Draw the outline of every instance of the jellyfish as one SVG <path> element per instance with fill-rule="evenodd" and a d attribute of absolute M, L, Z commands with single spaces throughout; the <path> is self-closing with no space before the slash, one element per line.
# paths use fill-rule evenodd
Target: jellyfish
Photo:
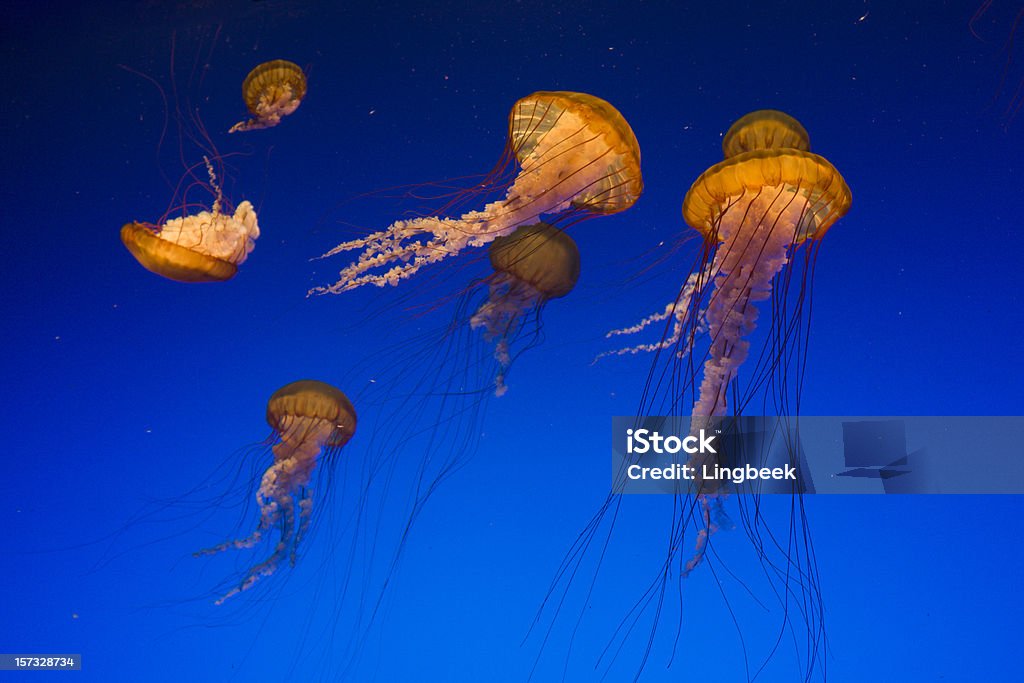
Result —
<path fill-rule="evenodd" d="M 488 278 L 489 298 L 476 311 L 470 319 L 471 329 L 483 329 L 487 340 L 497 340 L 494 356 L 500 368 L 496 381 L 495 395 L 500 396 L 507 392 L 504 377 L 511 363 L 509 341 L 523 315 L 550 300 L 566 296 L 574 287 L 579 277 L 580 265 L 579 252 L 575 242 L 564 232 L 544 222 L 520 227 L 509 236 L 496 238 L 491 244 L 489 251 L 490 261 L 495 273 Z"/>
<path fill-rule="evenodd" d="M 274 127 L 280 123 L 283 117 L 291 114 L 296 111 L 306 93 L 307 86 L 305 74 L 299 66 L 287 60 L 273 60 L 258 65 L 247 76 L 242 85 L 243 98 L 249 111 L 253 118 L 236 124 L 229 129 L 228 133 Z"/>
<path fill-rule="evenodd" d="M 216 198 L 210 210 L 166 220 L 157 225 L 148 223 L 134 222 L 124 225 L 121 230 L 121 241 L 139 263 L 149 271 L 178 282 L 192 283 L 225 281 L 232 278 L 251 252 L 260 233 L 255 209 L 249 201 L 243 201 L 232 212 L 225 210 L 224 201 L 211 161 L 204 156 L 210 183 L 214 189 Z"/>
<path fill-rule="evenodd" d="M 262 578 L 272 575 L 286 558 L 295 564 L 298 547 L 311 522 L 313 508 L 310 487 L 311 477 L 319 459 L 342 448 L 354 435 L 357 421 L 354 407 L 344 393 L 332 386 L 316 380 L 299 380 L 278 389 L 267 402 L 266 418 L 273 431 L 276 442 L 272 449 L 274 461 L 264 473 L 256 494 L 260 515 L 257 529 L 246 538 L 231 540 L 197 552 L 195 556 L 215 554 L 232 548 L 239 549 L 253 548 L 262 542 L 266 533 L 275 527 L 279 528 L 279 537 L 270 557 L 249 569 L 240 582 L 215 603 L 219 605 L 233 596 L 252 587 Z"/>
<path fill-rule="evenodd" d="M 687 278 L 676 300 L 636 325 L 613 331 L 610 335 L 635 334 L 655 322 L 674 318 L 672 332 L 655 344 L 644 344 L 615 352 L 653 351 L 675 347 L 678 355 L 688 354 L 700 332 L 712 340 L 703 365 L 703 375 L 692 415 L 705 418 L 727 414 L 727 389 L 749 352 L 748 338 L 756 327 L 759 313 L 755 304 L 772 296 L 772 282 L 790 261 L 793 251 L 809 239 L 815 248 L 826 231 L 848 210 L 852 196 L 842 176 L 826 159 L 810 152 L 808 133 L 796 119 L 776 110 L 759 110 L 737 120 L 722 139 L 725 160 L 708 169 L 693 184 L 683 200 L 683 219 L 704 237 L 704 249 L 698 263 Z"/>
<path fill-rule="evenodd" d="M 725 415 L 728 409 L 726 389 L 747 357 L 750 344 L 746 339 L 754 331 L 759 316 L 755 303 L 771 297 L 773 281 L 790 260 L 793 251 L 807 240 L 819 241 L 829 228 L 850 209 L 851 193 L 842 176 L 826 159 L 810 152 L 808 134 L 796 120 L 783 113 L 771 110 L 754 112 L 737 120 L 722 142 L 726 160 L 708 169 L 695 181 L 684 199 L 683 218 L 712 245 L 715 253 L 709 273 L 713 277 L 704 314 L 711 345 L 703 369 L 703 377 L 692 415 L 702 417 Z"/>
<path fill-rule="evenodd" d="M 454 256 L 469 247 L 483 247 L 498 238 L 512 234 L 519 226 L 535 223 L 546 214 L 567 223 L 591 216 L 615 214 L 631 207 L 642 193 L 639 146 L 629 124 L 610 103 L 589 94 L 571 92 L 536 92 L 517 101 L 511 110 L 505 155 L 479 188 L 487 188 L 515 160 L 520 170 L 504 189 L 504 197 L 455 218 L 432 216 L 396 221 L 385 230 L 341 244 L 325 254 L 324 258 L 345 251 L 362 250 L 355 262 L 343 269 L 336 284 L 317 288 L 310 293 L 341 293 L 370 283 L 377 286 L 396 285 L 426 266 Z"/>
<path fill-rule="evenodd" d="M 736 120 L 723 139 L 724 161 L 712 166 L 695 181 L 683 200 L 683 218 L 704 237 L 703 259 L 686 280 L 676 301 L 636 326 L 615 333 L 634 332 L 670 316 L 675 318 L 672 332 L 655 345 L 633 347 L 626 351 L 658 350 L 675 346 L 679 355 L 691 353 L 699 333 L 710 341 L 704 356 L 701 381 L 692 409 L 691 432 L 711 428 L 716 418 L 729 414 L 728 390 L 749 353 L 751 336 L 759 318 L 757 303 L 771 298 L 773 283 L 801 244 L 811 239 L 815 248 L 831 225 L 848 211 L 852 194 L 839 172 L 824 158 L 810 152 L 809 136 L 797 119 L 777 110 L 758 110 Z M 715 482 L 701 480 L 702 462 L 690 461 L 695 470 L 705 528 L 698 535 L 696 554 L 686 566 L 690 572 L 703 557 L 708 534 L 717 527 L 710 520 L 716 509 L 721 511 Z M 770 363 L 785 362 L 786 348 L 780 348 L 768 356 Z M 781 317 L 775 313 L 772 320 L 777 324 Z"/>
<path fill-rule="evenodd" d="M 652 352 L 657 360 L 648 377 L 638 415 L 690 415 L 689 432 L 714 426 L 726 416 L 739 416 L 759 397 L 761 410 L 777 410 L 779 415 L 798 415 L 808 326 L 806 305 L 818 248 L 826 232 L 851 206 L 851 193 L 843 177 L 825 158 L 810 152 L 809 136 L 801 123 L 779 111 L 762 109 L 736 120 L 723 139 L 724 160 L 703 172 L 687 191 L 682 208 L 683 219 L 703 237 L 703 244 L 674 301 L 634 325 L 613 331 L 610 336 L 635 335 L 657 324 L 664 332 L 660 339 L 611 352 L 616 355 Z M 810 532 L 803 511 L 797 486 L 787 509 L 788 530 L 771 532 L 763 516 L 769 506 L 755 493 L 736 497 L 744 528 L 783 611 L 784 627 L 792 627 L 790 609 L 795 602 L 808 631 L 803 658 L 809 678 L 825 646 L 822 606 Z M 672 514 L 665 557 L 650 587 L 612 639 L 626 640 L 646 606 L 655 605 L 654 620 L 643 648 L 641 671 L 650 655 L 668 588 L 682 589 L 672 576 L 685 577 L 705 560 L 715 531 L 732 526 L 724 510 L 725 492 L 701 476 L 702 454 L 688 461 L 696 475 L 690 486 L 672 490 Z M 604 554 L 606 541 L 622 511 L 622 499 L 611 494 L 566 554 L 546 602 L 562 600 L 592 543 Z M 769 302 L 769 326 L 761 352 L 752 355 L 751 344 L 764 302 Z M 747 384 L 740 383 L 740 369 L 751 358 Z"/>

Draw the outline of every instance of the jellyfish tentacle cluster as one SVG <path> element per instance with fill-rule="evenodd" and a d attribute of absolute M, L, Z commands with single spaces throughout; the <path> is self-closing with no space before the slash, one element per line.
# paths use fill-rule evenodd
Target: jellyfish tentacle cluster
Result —
<path fill-rule="evenodd" d="M 224 200 L 210 160 L 204 157 L 215 199 L 210 210 L 171 219 L 158 226 L 146 223 L 132 222 L 122 227 L 121 238 L 125 246 L 141 265 L 150 271 L 172 280 L 189 283 L 225 281 L 233 277 L 255 247 L 255 242 L 260 233 L 256 211 L 250 201 L 243 201 L 231 213 L 223 212 Z"/>
<path fill-rule="evenodd" d="M 494 357 L 500 367 L 495 382 L 495 394 L 501 397 L 507 390 L 505 376 L 512 361 L 508 343 L 523 316 L 550 300 L 563 297 L 570 293 L 578 281 L 580 270 L 580 257 L 577 244 L 564 232 L 544 222 L 520 227 L 509 236 L 495 238 L 489 250 L 490 262 L 495 272 L 488 280 L 489 295 L 487 301 L 480 305 L 469 321 L 472 329 L 482 329 L 486 340 L 497 340 Z"/>
<path fill-rule="evenodd" d="M 470 319 L 471 329 L 484 329 L 484 337 L 489 340 L 506 337 L 513 331 L 519 316 L 531 306 L 544 298 L 543 294 L 531 285 L 507 273 L 497 272 L 488 279 L 489 299 L 480 306 Z"/>
<path fill-rule="evenodd" d="M 229 133 L 270 128 L 278 125 L 284 117 L 296 111 L 306 93 L 307 85 L 305 74 L 299 66 L 287 60 L 274 60 L 257 65 L 247 76 L 242 85 L 243 97 L 249 111 L 253 118 L 237 123 L 229 129 Z"/>
<path fill-rule="evenodd" d="M 311 524 L 313 507 L 310 486 L 312 475 L 318 461 L 324 452 L 344 446 L 355 432 L 356 416 L 352 404 L 341 391 L 325 383 L 312 380 L 302 380 L 285 386 L 275 392 L 268 403 L 267 419 L 278 439 L 272 448 L 274 462 L 263 474 L 256 496 L 260 514 L 258 526 L 248 537 L 231 540 L 197 552 L 196 556 L 216 554 L 229 549 L 253 548 L 262 542 L 267 531 L 277 527 L 280 535 L 270 556 L 247 571 L 242 580 L 216 602 L 221 604 L 231 597 L 252 587 L 262 578 L 274 574 L 286 557 L 294 564 L 300 542 Z"/>
<path fill-rule="evenodd" d="M 361 250 L 356 260 L 341 271 L 338 283 L 314 289 L 311 293 L 338 293 L 369 284 L 378 286 L 395 285 L 427 266 L 455 255 L 467 248 L 485 246 L 499 237 L 510 235 L 520 226 L 537 222 L 542 215 L 558 216 L 577 211 L 587 215 L 613 214 L 631 207 L 642 191 L 639 146 L 626 120 L 608 103 L 591 95 L 570 92 L 537 92 L 516 102 L 510 115 L 507 152 L 515 157 L 520 170 L 502 198 L 456 218 L 433 216 L 397 221 L 383 231 L 342 243 L 322 256 L 327 257 L 343 252 Z"/>

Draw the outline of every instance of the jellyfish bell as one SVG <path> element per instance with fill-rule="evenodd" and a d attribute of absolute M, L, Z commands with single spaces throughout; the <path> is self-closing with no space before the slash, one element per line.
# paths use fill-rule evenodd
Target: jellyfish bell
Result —
<path fill-rule="evenodd" d="M 537 293 L 536 298 L 546 300 L 560 298 L 569 294 L 577 283 L 580 272 L 580 259 L 579 250 L 574 240 L 565 232 L 542 222 L 518 228 L 512 235 L 496 238 L 489 250 L 489 260 L 497 275 L 496 280 L 511 281 L 523 287 L 528 287 Z"/>
<path fill-rule="evenodd" d="M 576 285 L 580 271 L 580 257 L 577 245 L 565 232 L 545 223 L 518 227 L 511 235 L 495 238 L 489 249 L 490 262 L 495 272 L 487 279 L 488 299 L 478 308 L 469 321 L 472 329 L 483 329 L 485 338 L 490 341 L 497 340 L 494 355 L 499 367 L 495 383 L 495 394 L 501 397 L 507 389 L 504 380 L 512 361 L 509 342 L 519 330 L 525 317 L 534 312 L 534 320 L 539 325 L 540 308 L 548 301 L 568 295 Z"/>
<path fill-rule="evenodd" d="M 269 128 L 276 126 L 281 122 L 282 118 L 295 112 L 299 106 L 307 91 L 307 83 L 305 75 L 301 68 L 293 62 L 279 59 L 263 63 L 252 69 L 243 82 L 242 89 L 243 98 L 249 111 L 253 118 L 237 123 L 229 129 L 228 133 Z"/>
<path fill-rule="evenodd" d="M 741 153 L 768 149 L 783 148 L 810 151 L 809 134 L 796 119 L 786 113 L 776 110 L 757 110 L 741 117 L 731 126 L 723 138 L 722 148 L 726 159 Z"/>
<path fill-rule="evenodd" d="M 642 194 L 643 184 L 640 169 L 640 148 L 632 129 L 621 113 L 605 100 L 585 93 L 539 91 L 516 102 L 510 115 L 509 142 L 522 171 L 509 192 L 509 209 L 544 192 L 551 192 L 561 201 L 541 213 L 553 213 L 571 206 L 593 214 L 609 215 L 629 209 Z"/>
<path fill-rule="evenodd" d="M 291 430 L 292 421 L 304 419 L 317 422 L 317 427 L 328 431 L 324 445 L 339 448 L 347 444 L 355 433 L 357 417 L 354 407 L 346 395 L 338 389 L 324 382 L 313 380 L 300 380 L 288 384 L 274 392 L 268 402 L 266 414 L 267 423 L 278 433 L 283 434 Z"/>
<path fill-rule="evenodd" d="M 623 116 L 610 103 L 591 95 L 573 92 L 538 92 L 516 101 L 510 114 L 506 149 L 501 161 L 479 188 L 491 188 L 496 179 L 505 177 L 505 168 L 513 164 L 518 170 L 509 182 L 502 184 L 503 195 L 481 208 L 456 217 L 431 216 L 397 221 L 385 230 L 340 244 L 323 257 L 346 251 L 360 250 L 357 260 L 342 270 L 336 284 L 313 289 L 311 293 L 341 293 L 370 283 L 377 286 L 394 285 L 418 272 L 422 267 L 454 256 L 468 248 L 483 247 L 500 237 L 510 235 L 520 226 L 534 224 L 544 215 L 564 226 L 591 216 L 616 214 L 633 206 L 644 188 L 640 168 L 640 150 L 635 135 Z"/>
<path fill-rule="evenodd" d="M 195 556 L 216 554 L 229 549 L 254 548 L 263 542 L 266 533 L 277 527 L 279 536 L 269 557 L 249 569 L 244 575 L 216 604 L 222 604 L 231 597 L 252 587 L 262 578 L 274 574 L 286 558 L 295 563 L 298 549 L 309 528 L 313 513 L 312 494 L 310 487 L 314 470 L 320 460 L 345 446 L 355 433 L 357 420 L 355 409 L 345 394 L 331 385 L 315 380 L 299 380 L 278 389 L 268 400 L 266 418 L 273 431 L 273 463 L 264 471 L 256 495 L 260 516 L 257 528 L 247 537 L 228 541 L 197 552 Z"/>
<path fill-rule="evenodd" d="M 253 250 L 260 233 L 255 209 L 249 201 L 242 201 L 231 214 L 221 212 L 218 203 L 213 210 L 171 219 L 158 226 L 136 222 L 125 224 L 121 230 L 121 241 L 140 264 L 148 270 L 171 280 L 187 283 L 220 282 L 231 279 Z"/>

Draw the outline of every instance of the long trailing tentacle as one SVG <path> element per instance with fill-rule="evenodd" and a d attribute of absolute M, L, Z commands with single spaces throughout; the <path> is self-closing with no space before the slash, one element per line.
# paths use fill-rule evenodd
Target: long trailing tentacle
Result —
<path fill-rule="evenodd" d="M 280 440 L 273 446 L 274 462 L 264 473 L 256 495 L 260 513 L 260 520 L 256 530 L 247 537 L 228 541 L 196 552 L 195 556 L 216 554 L 229 549 L 244 549 L 256 547 L 264 539 L 267 531 L 277 525 L 280 530 L 278 541 L 270 557 L 250 569 L 238 584 L 215 603 L 219 605 L 231 597 L 252 587 L 262 578 L 274 573 L 286 557 L 294 564 L 297 556 L 298 545 L 309 529 L 312 517 L 312 496 L 308 487 L 316 461 L 334 428 L 331 422 L 317 418 L 287 416 L 280 425 Z"/>
<path fill-rule="evenodd" d="M 710 277 L 711 265 L 703 271 L 695 272 L 688 277 L 676 299 L 668 303 L 662 312 L 653 313 L 632 326 L 612 330 L 606 333 L 606 338 L 638 334 L 652 324 L 670 319 L 674 321 L 671 331 L 656 342 L 639 344 L 600 353 L 594 358 L 595 362 L 606 357 L 655 352 L 672 348 L 678 358 L 690 353 L 695 335 L 704 331 L 703 311 L 693 309 L 695 298 L 699 301 L 702 284 L 707 282 Z"/>
<path fill-rule="evenodd" d="M 235 595 L 249 589 L 256 584 L 259 579 L 273 574 L 287 554 L 294 538 L 296 517 L 294 501 L 290 495 L 279 500 L 281 527 L 281 536 L 271 556 L 264 561 L 251 568 L 240 583 L 215 602 L 219 606 Z"/>

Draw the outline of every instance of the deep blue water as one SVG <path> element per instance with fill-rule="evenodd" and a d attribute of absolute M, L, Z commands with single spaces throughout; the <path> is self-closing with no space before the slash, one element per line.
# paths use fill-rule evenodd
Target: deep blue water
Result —
<path fill-rule="evenodd" d="M 1004 51 L 1019 3 L 996 3 L 970 27 L 981 0 L 960 3 L 520 3 L 352 5 L 297 3 L 3 3 L 0 36 L 5 84 L 0 116 L 3 467 L 0 471 L 0 652 L 80 652 L 85 680 L 378 680 L 523 681 L 632 680 L 654 618 L 648 612 L 612 664 L 600 654 L 658 570 L 671 514 L 670 500 L 629 497 L 591 592 L 593 561 L 580 573 L 543 649 L 537 631 L 524 641 L 560 560 L 607 494 L 609 418 L 636 413 L 652 359 L 644 355 L 590 362 L 614 345 L 603 333 L 635 322 L 675 297 L 697 243 L 667 252 L 690 232 L 679 212 L 692 180 L 721 157 L 721 135 L 736 118 L 758 108 L 781 108 L 799 119 L 852 188 L 853 208 L 826 235 L 817 264 L 802 413 L 821 415 L 1022 415 L 1023 116 L 1008 116 L 1024 53 Z M 339 242 L 439 203 L 380 190 L 485 173 L 499 160 L 511 103 L 536 90 L 588 91 L 613 103 L 629 121 L 642 149 L 645 192 L 633 209 L 574 227 L 583 262 L 578 289 L 544 311 L 544 342 L 517 358 L 505 397 L 487 399 L 482 412 L 450 414 L 437 394 L 457 392 L 461 356 L 434 356 L 447 340 L 465 357 L 489 351 L 466 335 L 445 335 L 460 288 L 482 272 L 442 263 L 401 286 L 306 299 L 307 288 L 331 282 L 347 258 L 309 261 Z M 807 496 L 806 501 L 826 609 L 828 681 L 1008 680 L 1014 676 L 1023 603 L 1022 498 L 962 496 Z M 248 475 L 195 491 L 209 476 L 231 471 L 250 445 L 266 437 L 265 401 L 278 386 L 305 377 L 324 379 L 348 392 L 360 413 L 360 432 L 330 465 L 334 475 L 300 562 L 218 609 L 215 589 L 247 567 L 249 555 L 193 559 L 191 553 L 236 533 Z M 229 165 L 228 195 L 258 205 L 262 235 L 235 280 L 189 287 L 142 270 L 117 241 L 121 224 L 163 215 L 184 167 L 202 160 L 174 124 L 175 112 L 196 112 Z M 741 531 L 715 535 L 715 547 L 735 578 L 699 570 L 681 583 L 684 622 L 673 612 L 660 629 L 641 680 L 746 680 L 743 651 L 756 669 L 776 640 L 779 614 Z M 226 129 L 245 115 L 239 84 L 253 65 L 287 57 L 307 70 L 310 91 L 298 111 L 272 130 L 227 136 Z M 396 572 L 386 570 L 409 513 L 411 482 L 422 462 L 463 464 L 431 495 L 408 536 Z M 790 633 L 758 680 L 801 680 L 790 642 Z M 447 382 L 425 388 L 436 368 L 456 369 Z M 386 576 L 392 577 L 372 624 L 366 624 Z M 782 519 L 785 501 L 770 501 L 769 518 Z M 365 480 L 377 464 L 391 477 Z"/>

